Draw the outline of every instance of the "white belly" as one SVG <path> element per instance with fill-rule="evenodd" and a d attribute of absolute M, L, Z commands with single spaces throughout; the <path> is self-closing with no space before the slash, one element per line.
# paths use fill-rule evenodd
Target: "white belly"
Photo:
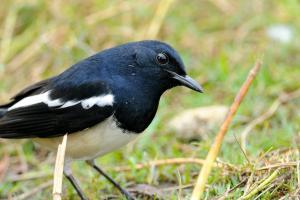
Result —
<path fill-rule="evenodd" d="M 112 117 L 91 128 L 84 130 L 80 132 L 74 133 L 68 135 L 66 153 L 66 157 L 70 159 L 76 159 L 87 160 L 92 159 L 98 157 L 115 150 L 121 147 L 136 138 L 139 134 L 127 133 L 129 132 L 124 133 L 121 129 L 117 127 Z M 45 147 L 51 150 L 56 151 L 58 146 L 62 141 L 62 137 L 58 137 L 54 138 L 37 138 L 33 140 L 38 143 L 43 147 Z"/>

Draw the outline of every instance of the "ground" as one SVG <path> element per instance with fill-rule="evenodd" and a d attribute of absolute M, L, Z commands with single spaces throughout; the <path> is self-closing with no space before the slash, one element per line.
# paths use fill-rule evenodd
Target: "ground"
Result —
<path fill-rule="evenodd" d="M 0 102 L 4 102 L 19 90 L 29 84 L 61 72 L 75 62 L 105 48 L 130 41 L 154 38 L 168 42 L 180 52 L 190 75 L 203 85 L 205 93 L 199 94 L 184 88 L 177 88 L 166 93 L 161 100 L 159 110 L 153 123 L 137 141 L 117 151 L 98 159 L 97 163 L 125 187 L 138 191 L 140 199 L 146 198 L 145 188 L 151 187 L 151 192 L 163 195 L 165 199 L 189 199 L 202 163 L 191 162 L 186 158 L 204 159 L 214 140 L 218 127 L 207 133 L 199 140 L 187 141 L 178 139 L 166 124 L 172 118 L 185 110 L 202 106 L 221 105 L 230 106 L 249 70 L 259 58 L 262 62 L 262 68 L 239 110 L 225 138 L 218 159 L 217 165 L 211 172 L 204 199 L 235 199 L 253 192 L 249 199 L 266 199 L 295 198 L 300 187 L 298 143 L 300 139 L 299 93 L 288 94 L 299 89 L 300 62 L 299 19 L 300 4 L 295 0 L 273 1 L 269 0 L 237 1 L 218 0 L 190 1 L 157 0 L 129 1 L 73 1 L 3 0 L 0 9 Z M 27 195 L 31 195 L 31 199 L 50 199 L 52 191 L 51 183 L 54 161 L 54 155 L 36 146 L 29 140 L 9 141 L 0 139 L 0 197 L 4 199 L 16 196 L 25 199 Z M 89 199 L 96 199 L 114 196 L 123 198 L 103 177 L 99 177 L 95 172 L 82 162 L 73 164 L 73 169 Z M 185 158 L 181 164 L 168 164 L 157 166 L 146 166 L 141 169 L 135 169 L 136 163 L 168 159 L 172 158 Z M 76 193 L 65 179 L 63 199 L 77 199 Z M 243 132 L 256 118 L 268 116 L 251 129 L 246 138 L 241 136 Z M 273 104 L 273 112 L 265 114 Z M 130 166 L 128 171 L 120 166 Z"/>

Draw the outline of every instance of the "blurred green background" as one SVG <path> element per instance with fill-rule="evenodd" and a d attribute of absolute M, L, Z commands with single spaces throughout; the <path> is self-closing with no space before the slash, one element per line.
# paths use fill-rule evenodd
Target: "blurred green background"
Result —
<path fill-rule="evenodd" d="M 32 83 L 59 73 L 78 61 L 103 49 L 131 41 L 146 39 L 156 39 L 164 41 L 172 45 L 180 52 L 187 67 L 188 73 L 203 85 L 205 93 L 201 95 L 184 88 L 177 88 L 165 94 L 161 100 L 159 110 L 154 121 L 144 134 L 138 140 L 115 152 L 98 159 L 97 162 L 123 186 L 132 189 L 139 194 L 139 199 L 154 198 L 142 188 L 151 188 L 151 192 L 166 199 L 188 199 L 190 195 L 201 165 L 189 163 L 135 169 L 135 164 L 156 160 L 171 158 L 195 158 L 204 159 L 212 143 L 219 126 L 215 126 L 197 139 L 182 140 L 167 125 L 171 118 L 178 115 L 185 110 L 204 106 L 219 105 L 229 106 L 251 68 L 257 59 L 261 59 L 263 63 L 261 70 L 244 101 L 224 141 L 218 160 L 223 166 L 213 170 L 205 194 L 205 199 L 216 199 L 221 198 L 236 199 L 247 193 L 276 168 L 280 168 L 280 176 L 252 198 L 267 199 L 291 198 L 298 194 L 300 183 L 298 160 L 298 143 L 300 139 L 300 112 L 296 111 L 300 107 L 299 95 L 287 102 L 280 104 L 272 116 L 253 128 L 246 139 L 241 139 L 241 134 L 252 121 L 267 111 L 272 104 L 280 95 L 295 91 L 300 88 L 300 52 L 300 19 L 299 15 L 300 3 L 296 0 L 273 1 L 269 0 L 238 0 L 234 1 L 222 0 L 183 1 L 175 0 L 108 1 L 92 0 L 85 1 L 73 0 L 62 1 L 16 0 L 1 0 L 0 11 L 0 102 L 4 103 L 19 90 Z M 55 155 L 36 146 L 29 140 L 10 141 L 0 139 L 0 198 L 39 199 L 50 199 L 52 191 L 51 182 Z M 110 197 L 123 198 L 110 184 L 82 162 L 78 162 L 73 165 L 75 174 L 90 199 L 104 199 Z M 79 199 L 70 184 L 64 179 L 64 199 Z M 131 165 L 130 171 L 120 171 L 115 167 Z M 279 165 L 265 170 L 258 170 L 259 167 L 268 166 L 275 163 Z M 246 144 L 244 154 L 241 148 L 242 143 Z M 36 187 L 36 192 L 29 193 Z"/>

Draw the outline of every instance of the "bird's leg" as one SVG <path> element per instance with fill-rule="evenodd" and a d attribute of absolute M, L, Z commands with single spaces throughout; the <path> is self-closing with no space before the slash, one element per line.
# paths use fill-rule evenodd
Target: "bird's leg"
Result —
<path fill-rule="evenodd" d="M 82 200 L 88 200 L 88 199 L 84 194 L 78 183 L 78 182 L 74 177 L 72 174 L 72 172 L 70 166 L 67 164 L 65 164 L 64 170 L 64 174 L 67 179 L 68 179 L 74 188 L 81 199 Z"/>
<path fill-rule="evenodd" d="M 91 166 L 98 172 L 102 175 L 110 182 L 125 196 L 127 200 L 134 200 L 134 199 L 130 194 L 129 192 L 124 189 L 117 183 L 108 175 L 100 168 L 97 166 L 94 160 L 90 160 L 86 162 L 88 163 L 87 164 Z"/>

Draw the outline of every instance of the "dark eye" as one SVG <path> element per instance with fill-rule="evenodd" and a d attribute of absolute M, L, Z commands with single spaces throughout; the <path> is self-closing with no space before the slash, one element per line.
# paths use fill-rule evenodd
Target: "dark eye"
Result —
<path fill-rule="evenodd" d="M 158 64 L 163 65 L 164 65 L 168 64 L 169 60 L 168 56 L 164 53 L 158 53 L 156 57 L 156 60 Z"/>

